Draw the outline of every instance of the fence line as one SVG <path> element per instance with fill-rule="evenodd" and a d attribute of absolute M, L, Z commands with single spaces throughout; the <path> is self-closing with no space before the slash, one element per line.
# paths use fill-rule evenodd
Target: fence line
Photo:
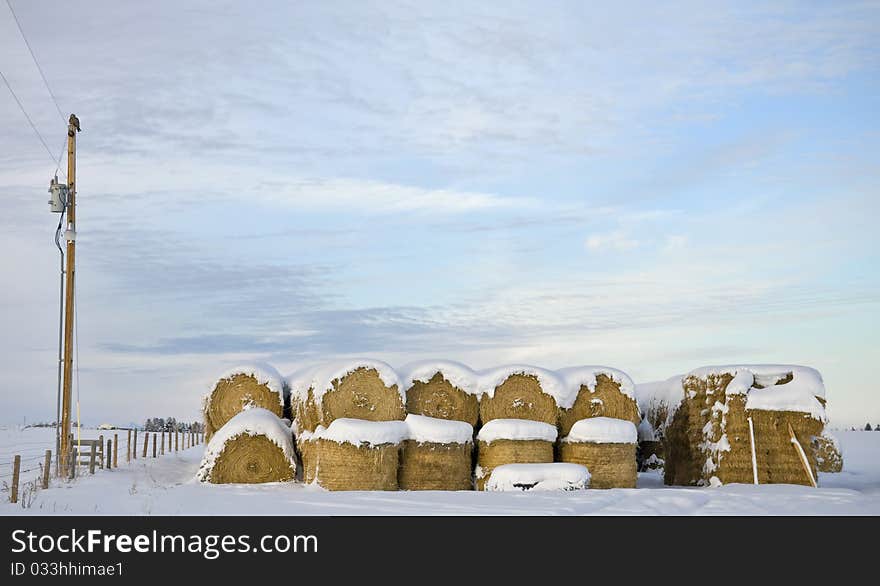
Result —
<path fill-rule="evenodd" d="M 17 453 L 13 451 L 5 452 L 0 452 L 0 460 L 5 460 L 10 455 L 14 455 L 11 462 L 0 462 L 0 479 L 12 478 L 9 484 L 9 501 L 16 504 L 19 499 L 20 475 L 38 471 L 42 475 L 33 482 L 39 481 L 43 489 L 49 488 L 50 467 L 52 450 L 43 450 L 40 455 L 32 453 L 28 446 L 38 445 L 45 446 L 43 442 L 22 442 L 14 446 L 13 450 L 25 447 L 24 451 Z M 113 439 L 108 438 L 105 443 L 103 433 L 96 439 L 72 441 L 76 456 L 70 464 L 70 479 L 78 474 L 77 470 L 82 464 L 81 459 L 85 453 L 78 451 L 85 446 L 89 448 L 89 473 L 94 474 L 97 456 L 100 456 L 101 469 L 111 470 L 118 467 L 119 434 L 114 432 Z M 151 433 L 152 435 L 152 458 L 165 454 L 166 432 L 168 436 L 168 453 L 172 454 L 172 433 L 174 438 L 173 443 L 173 453 L 178 451 L 179 433 L 184 445 L 180 447 L 185 450 L 200 444 L 204 441 L 204 434 L 200 432 L 181 432 L 177 429 L 157 432 L 144 432 L 143 457 L 146 458 Z M 126 463 L 137 459 L 137 430 L 128 429 L 126 448 Z M 160 432 L 162 436 L 162 452 L 157 454 L 157 436 Z M 11 468 L 11 472 L 2 472 L 2 469 Z M 22 469 L 22 464 L 29 466 Z M 36 466 L 30 465 L 36 461 Z"/>

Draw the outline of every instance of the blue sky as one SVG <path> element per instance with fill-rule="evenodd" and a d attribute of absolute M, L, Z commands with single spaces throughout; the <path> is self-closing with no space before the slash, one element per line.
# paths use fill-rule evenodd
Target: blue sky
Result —
<path fill-rule="evenodd" d="M 878 250 L 880 4 L 875 2 L 655 3 L 506 2 L 136 3 L 13 1 L 13 6 L 63 111 L 79 115 L 78 269 L 80 396 L 84 421 L 130 420 L 149 415 L 197 416 L 198 397 L 213 374 L 242 359 L 268 359 L 284 372 L 328 356 L 369 355 L 398 365 L 413 358 L 448 357 L 482 368 L 515 360 L 550 367 L 598 363 L 622 368 L 639 381 L 668 377 L 707 364 L 751 362 L 801 363 L 817 367 L 826 378 L 833 425 L 880 422 L 874 363 L 880 349 Z M 55 166 L 4 86 L 0 88 L 0 178 L 3 287 L 0 291 L 4 418 L 50 418 L 54 412 L 58 260 L 45 190 Z M 52 149 L 60 152 L 66 132 L 6 6 L 0 6 L 0 67 Z"/>

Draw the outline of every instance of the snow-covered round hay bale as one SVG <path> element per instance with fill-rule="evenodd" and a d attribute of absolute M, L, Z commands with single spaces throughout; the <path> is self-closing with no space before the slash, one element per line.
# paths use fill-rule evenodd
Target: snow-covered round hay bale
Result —
<path fill-rule="evenodd" d="M 480 406 L 480 420 L 484 425 L 495 419 L 522 419 L 542 422 L 556 426 L 558 417 L 558 406 L 570 406 L 569 394 L 563 381 L 556 373 L 537 367 L 525 365 L 509 365 L 481 372 L 479 376 Z"/>
<path fill-rule="evenodd" d="M 199 480 L 216 484 L 242 483 L 247 484 L 288 481 L 294 479 L 296 472 L 295 455 L 290 428 L 273 412 L 264 408 L 254 407 L 245 409 L 234 416 L 222 427 L 214 433 L 206 448 L 198 473 Z"/>
<path fill-rule="evenodd" d="M 477 425 L 479 414 L 479 391 L 477 374 L 465 365 L 450 361 L 422 361 L 406 365 L 400 369 L 401 374 L 400 378 L 405 390 L 406 400 L 406 412 L 434 418 L 463 421 L 473 426 Z"/>
<path fill-rule="evenodd" d="M 477 490 L 484 490 L 486 482 L 495 468 L 504 464 L 529 463 L 551 463 L 554 459 L 554 443 L 557 437 L 557 428 L 553 425 L 538 421 L 518 419 L 494 419 L 483 425 L 477 436 L 478 444 L 478 463 L 475 474 Z"/>
<path fill-rule="evenodd" d="M 401 442 L 407 437 L 407 425 L 402 421 L 370 421 L 347 418 L 338 418 L 327 427 L 319 427 L 308 439 L 314 443 L 314 480 L 323 488 L 333 491 L 360 491 L 398 490 L 399 451 Z"/>
<path fill-rule="evenodd" d="M 473 446 L 473 428 L 467 422 L 426 417 L 421 415 L 409 414 L 406 418 L 407 433 L 400 455 L 400 467 L 398 475 L 399 488 L 403 490 L 473 490 L 473 466 L 472 462 Z"/>
<path fill-rule="evenodd" d="M 585 489 L 589 486 L 590 474 L 586 467 L 578 464 L 562 463 L 551 463 L 547 464 L 508 464 L 495 467 L 485 485 L 485 491 L 565 491 Z"/>
<path fill-rule="evenodd" d="M 813 450 L 817 464 L 817 468 L 819 472 L 828 473 L 838 473 L 842 471 L 843 467 L 843 456 L 837 441 L 835 437 L 826 431 L 814 438 L 812 444 Z"/>
<path fill-rule="evenodd" d="M 298 429 L 302 431 L 315 431 L 319 426 L 328 427 L 334 420 L 342 418 L 372 421 L 384 421 L 403 420 L 405 416 L 405 398 L 397 374 L 388 364 L 377 360 L 365 359 L 352 359 L 328 363 L 302 370 L 290 376 L 287 380 L 291 395 L 291 410 Z"/>
<path fill-rule="evenodd" d="M 285 392 L 283 380 L 276 370 L 268 364 L 255 363 L 236 366 L 227 370 L 221 374 L 203 399 L 203 412 L 207 438 L 226 424 L 229 420 L 248 406 L 258 407 L 270 410 L 279 418 L 283 416 L 285 397 Z"/>
<path fill-rule="evenodd" d="M 608 417 L 626 420 L 638 425 L 641 420 L 641 415 L 634 393 L 634 384 L 629 376 L 621 371 L 611 368 L 599 366 L 584 366 L 562 369 L 557 371 L 567 386 L 569 396 L 574 398 L 569 408 L 560 406 L 559 415 L 560 435 L 567 436 L 573 424 L 580 420 L 593 417 Z"/>
<path fill-rule="evenodd" d="M 562 462 L 584 465 L 591 472 L 590 487 L 602 489 L 613 488 L 635 488 L 637 479 L 636 451 L 637 435 L 637 428 L 632 422 L 619 419 L 603 417 L 595 417 L 578 421 L 572 427 L 569 434 L 560 441 L 559 454 Z"/>
<path fill-rule="evenodd" d="M 816 458 L 811 446 L 813 437 L 821 434 L 825 420 L 824 406 L 818 397 L 824 397 L 824 388 L 820 374 L 812 368 L 789 365 L 732 365 L 705 367 L 692 371 L 682 379 L 684 397 L 666 430 L 665 445 L 666 453 L 664 475 L 666 484 L 693 485 L 753 483 L 756 474 L 760 483 L 812 484 L 816 473 Z M 791 441 L 789 426 L 795 435 L 795 442 Z M 801 455 L 807 462 L 806 470 Z"/>

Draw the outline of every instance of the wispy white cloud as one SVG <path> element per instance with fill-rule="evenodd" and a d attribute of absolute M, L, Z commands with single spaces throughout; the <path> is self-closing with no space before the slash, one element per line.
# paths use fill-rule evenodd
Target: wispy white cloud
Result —
<path fill-rule="evenodd" d="M 639 247 L 640 242 L 620 230 L 610 232 L 590 235 L 585 241 L 585 245 L 588 250 L 598 252 L 610 250 L 621 252 L 631 251 Z"/>

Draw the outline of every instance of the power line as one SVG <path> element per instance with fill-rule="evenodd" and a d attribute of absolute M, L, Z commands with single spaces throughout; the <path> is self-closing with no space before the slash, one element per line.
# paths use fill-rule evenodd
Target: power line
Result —
<path fill-rule="evenodd" d="M 11 4 L 10 0 L 6 0 L 7 5 L 11 13 L 21 35 L 45 86 L 57 110 L 62 122 L 66 122 L 62 111 L 54 94 L 49 85 L 46 77 L 23 30 L 19 20 Z"/>
<path fill-rule="evenodd" d="M 55 164 L 56 158 L 47 144 L 45 140 L 39 131 L 23 106 L 19 98 L 11 86 L 8 80 L 1 70 L 0 72 L 0 78 L 2 78 L 6 86 L 9 90 L 26 119 L 44 147 L 49 156 L 51 161 Z"/>

